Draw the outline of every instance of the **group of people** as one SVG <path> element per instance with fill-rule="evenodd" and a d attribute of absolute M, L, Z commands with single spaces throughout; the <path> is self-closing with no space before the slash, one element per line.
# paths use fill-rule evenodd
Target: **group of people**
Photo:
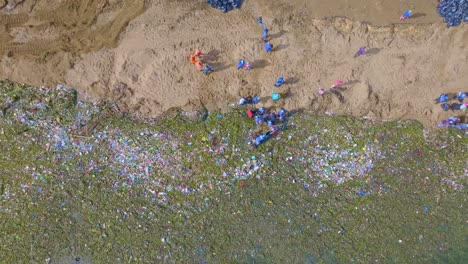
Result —
<path fill-rule="evenodd" d="M 274 111 L 268 113 L 264 107 L 260 107 L 257 109 L 247 109 L 247 115 L 249 118 L 253 118 L 256 124 L 259 125 L 265 124 L 269 127 L 269 131 L 265 133 L 261 133 L 253 138 L 253 146 L 256 147 L 271 137 L 278 129 L 275 123 L 284 119 L 286 115 L 287 111 L 282 108 L 277 113 Z M 264 42 L 264 47 L 267 53 L 271 53 L 273 50 L 273 45 L 269 41 L 269 30 L 266 24 L 263 22 L 262 17 L 258 17 L 257 20 L 258 24 L 262 27 L 262 39 Z M 257 104 L 260 100 L 259 96 L 254 96 L 256 97 L 241 98 L 239 102 L 241 106 L 249 104 Z M 250 69 L 250 64 L 242 59 L 240 59 L 237 64 L 237 69 L 245 68 L 246 70 Z M 286 83 L 285 77 L 281 76 L 275 81 L 274 86 L 279 87 Z M 272 100 L 275 101 L 279 100 L 281 98 L 280 94 L 273 90 L 272 96 Z"/>
<path fill-rule="evenodd" d="M 212 67 L 208 64 L 203 65 L 201 58 L 205 55 L 200 49 L 196 49 L 193 54 L 190 54 L 190 59 L 191 63 L 195 65 L 199 71 L 201 71 L 206 74 L 208 74 L 212 72 L 213 71 Z"/>
<path fill-rule="evenodd" d="M 287 112 L 282 108 L 280 109 L 278 115 L 275 111 L 267 113 L 264 107 L 261 107 L 257 109 L 247 109 L 247 116 L 254 119 L 257 125 L 267 124 L 270 129 L 267 133 L 262 133 L 255 137 L 254 144 L 255 147 L 267 140 L 270 137 L 277 131 L 277 127 L 275 126 L 275 122 L 284 118 Z M 468 106 L 468 102 L 463 102 L 466 97 L 468 97 L 468 92 L 458 92 L 454 98 L 450 98 L 449 94 L 442 94 L 436 99 L 436 103 L 441 103 L 441 106 L 444 111 L 453 110 L 465 110 Z M 194 53 L 189 55 L 191 62 L 196 66 L 198 70 L 203 71 L 206 75 L 213 71 L 209 64 L 203 65 L 201 59 L 204 54 L 201 50 L 196 49 Z M 267 25 L 263 21 L 262 17 L 258 17 L 257 20 L 258 24 L 262 27 L 262 38 L 264 42 L 264 46 L 267 53 L 271 53 L 273 49 L 273 45 L 269 41 L 269 31 Z M 462 123 L 460 117 L 450 117 L 450 118 L 439 123 L 439 127 L 453 127 L 461 129 L 468 129 L 468 123 Z M 323 95 L 327 93 L 335 93 L 341 96 L 341 91 L 337 89 L 341 87 L 345 82 L 338 80 L 330 87 L 329 91 L 321 88 L 317 91 L 317 95 Z M 241 98 L 238 104 L 242 106 L 249 104 L 256 104 L 260 102 L 260 98 L 257 96 L 253 97 Z M 239 59 L 237 63 L 237 69 L 251 70 L 251 64 L 243 59 Z M 361 47 L 356 53 L 354 57 L 358 57 L 364 55 L 367 51 L 365 47 Z M 285 83 L 285 79 L 281 76 L 276 81 L 274 85 L 276 87 L 280 87 Z M 273 90 L 272 99 L 274 102 L 281 98 L 280 94 Z M 400 18 L 403 20 L 411 16 L 412 12 L 413 11 L 409 10 Z M 450 104 L 446 103 L 451 99 L 456 99 L 460 102 Z"/>
<path fill-rule="evenodd" d="M 196 49 L 193 54 L 190 54 L 190 59 L 191 63 L 195 65 L 199 71 L 201 71 L 205 73 L 206 74 L 213 72 L 213 71 L 212 67 L 208 64 L 203 65 L 202 61 L 201 59 L 204 54 L 200 49 Z M 264 42 L 264 47 L 267 53 L 271 53 L 273 50 L 273 46 L 269 41 L 268 43 L 269 35 L 269 31 L 266 24 L 264 23 L 263 22 L 262 17 L 257 17 L 257 21 L 262 28 L 262 38 Z M 244 60 L 245 59 L 239 59 L 237 63 L 237 70 L 241 69 L 250 70 L 251 66 L 249 62 Z"/>
<path fill-rule="evenodd" d="M 205 73 L 206 74 L 213 72 L 213 71 L 212 67 L 208 64 L 203 65 L 201 59 L 204 54 L 200 49 L 196 49 L 193 54 L 190 54 L 190 59 L 191 63 L 195 65 L 199 71 L 201 71 Z M 269 35 L 269 31 L 266 24 L 263 23 L 262 17 L 257 17 L 257 21 L 262 28 L 262 38 L 264 42 L 264 46 L 267 53 L 271 53 L 273 50 L 273 45 L 269 42 L 268 41 Z M 237 69 L 241 69 L 250 70 L 251 66 L 249 62 L 244 60 L 245 59 L 239 59 L 237 63 Z"/>
<path fill-rule="evenodd" d="M 251 66 L 249 62 L 247 62 L 243 59 L 239 59 L 237 64 L 237 68 L 238 70 L 242 68 L 244 68 L 246 70 L 250 70 L 251 68 Z"/>
<path fill-rule="evenodd" d="M 253 142 L 253 146 L 256 147 L 271 137 L 274 133 L 278 131 L 278 127 L 276 125 L 277 121 L 282 121 L 286 117 L 287 111 L 281 107 L 277 114 L 275 111 L 268 112 L 264 107 L 260 107 L 257 109 L 250 109 L 250 108 L 246 111 L 248 118 L 253 118 L 256 124 L 261 125 L 265 124 L 269 127 L 269 131 L 265 133 L 261 133 L 254 138 Z M 241 107 L 249 104 L 253 105 L 260 102 L 260 97 L 256 96 L 254 97 L 241 98 L 238 103 Z"/>
<path fill-rule="evenodd" d="M 464 99 L 468 97 L 468 92 L 460 92 L 450 98 L 452 96 L 448 96 L 450 95 L 444 93 L 442 94 L 437 98 L 435 100 L 436 103 L 441 103 L 441 106 L 444 111 L 453 110 L 451 111 L 460 110 L 465 110 L 468 106 L 468 102 L 463 103 Z M 448 104 L 447 102 L 452 99 L 455 99 L 459 101 L 459 103 L 454 103 Z"/>
<path fill-rule="evenodd" d="M 439 97 L 435 99 L 435 103 L 440 103 L 443 110 L 447 112 L 450 108 L 452 111 L 459 110 L 465 110 L 468 106 L 468 102 L 463 101 L 468 97 L 468 92 L 459 92 L 454 95 L 450 96 L 449 94 L 442 93 Z M 468 129 L 468 123 L 462 122 L 462 118 L 454 116 L 442 121 L 437 125 L 440 127 L 451 127 L 459 129 L 464 130 Z M 447 103 L 451 100 L 458 100 L 459 103 Z"/>
<path fill-rule="evenodd" d="M 466 121 L 464 122 L 463 123 L 461 118 L 456 116 L 453 116 L 449 118 L 440 122 L 438 125 L 440 127 L 449 127 L 456 128 L 462 130 L 468 130 L 468 124 Z"/>
<path fill-rule="evenodd" d="M 262 38 L 264 42 L 264 47 L 266 51 L 266 52 L 270 54 L 273 50 L 273 45 L 268 41 L 269 39 L 269 31 L 267 26 L 263 21 L 262 17 L 258 17 L 257 20 L 258 24 L 262 27 Z"/>

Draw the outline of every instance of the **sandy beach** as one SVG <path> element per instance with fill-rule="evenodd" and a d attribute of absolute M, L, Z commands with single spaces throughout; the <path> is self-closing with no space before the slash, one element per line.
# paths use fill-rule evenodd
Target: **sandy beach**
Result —
<path fill-rule="evenodd" d="M 63 84 L 78 89 L 82 98 L 105 99 L 118 102 L 144 117 L 155 117 L 174 107 L 191 110 L 203 107 L 209 110 L 227 109 L 242 96 L 262 96 L 261 106 L 284 107 L 288 109 L 309 109 L 317 113 L 331 113 L 364 117 L 376 120 L 417 119 L 428 127 L 434 127 L 439 121 L 457 113 L 451 111 L 445 112 L 433 100 L 441 94 L 468 90 L 468 25 L 448 29 L 436 12 L 437 1 L 309 1 L 303 0 L 245 1 L 242 8 L 225 14 L 208 6 L 204 1 L 151 1 L 99 0 L 65 1 L 25 0 L 11 11 L 2 8 L 0 20 L 0 78 L 33 85 L 52 86 Z M 214 73 L 207 76 L 197 71 L 187 58 L 196 47 L 207 53 L 204 60 L 213 66 Z M 263 50 L 261 30 L 255 19 L 261 15 L 270 30 L 274 52 L 270 55 Z M 344 101 L 333 95 L 316 96 L 317 89 L 330 87 L 337 79 L 346 82 L 342 93 Z M 270 99 L 274 82 L 280 76 L 284 76 L 288 82 L 277 91 L 284 97 L 275 105 Z M 236 70 L 235 64 L 240 57 L 252 63 L 252 70 L 248 72 Z M 414 9 L 413 16 L 404 21 L 398 19 L 406 9 Z M 359 47 L 366 47 L 369 51 L 365 56 L 353 57 Z"/>

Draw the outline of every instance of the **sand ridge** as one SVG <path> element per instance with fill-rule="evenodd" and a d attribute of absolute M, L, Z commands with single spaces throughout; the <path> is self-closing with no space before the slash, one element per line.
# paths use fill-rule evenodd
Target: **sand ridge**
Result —
<path fill-rule="evenodd" d="M 395 119 L 417 119 L 427 126 L 433 126 L 440 120 L 455 113 L 444 111 L 432 101 L 441 93 L 468 90 L 468 25 L 447 29 L 443 23 L 397 23 L 380 26 L 358 21 L 360 15 L 356 15 L 354 20 L 339 17 L 323 18 L 317 16 L 317 10 L 307 1 L 246 1 L 241 9 L 224 14 L 200 1 L 152 1 L 144 5 L 134 5 L 135 14 L 122 16 L 126 1 L 112 1 L 86 0 L 80 2 L 96 5 L 90 9 L 77 4 L 75 10 L 86 14 L 83 27 L 76 29 L 74 23 L 63 23 L 62 27 L 76 32 L 79 37 L 55 49 L 41 50 L 39 41 L 33 49 L 37 54 L 30 52 L 4 54 L 0 62 L 0 78 L 38 85 L 53 86 L 60 83 L 77 88 L 82 96 L 115 100 L 146 117 L 155 117 L 174 106 L 189 109 L 204 107 L 210 110 L 225 109 L 242 96 L 257 95 L 262 97 L 261 106 L 292 109 L 310 109 L 317 113 L 331 112 L 380 120 Z M 205 77 L 188 61 L 188 54 L 199 47 L 208 53 L 204 60 L 213 66 L 215 72 Z M 264 51 L 260 28 L 254 19 L 262 15 L 270 30 L 274 51 L 270 56 Z M 342 102 L 335 95 L 317 96 L 315 92 L 319 87 L 328 88 L 337 79 L 345 80 Z M 289 82 L 278 90 L 285 98 L 274 104 L 270 98 L 274 82 L 278 76 L 284 76 Z M 234 65 L 241 57 L 252 63 L 251 72 L 238 71 Z M 364 45 L 371 51 L 366 55 L 354 59 L 353 54 Z M 18 14 L 16 18 L 0 17 L 0 21 L 22 21 L 24 15 Z M 431 13 L 414 20 L 421 22 L 435 19 Z M 371 9 L 366 17 L 379 14 Z M 103 42 L 96 41 L 96 35 L 102 35 Z M 19 35 L 7 27 L 10 35 Z M 106 35 L 107 29 L 113 29 L 111 35 Z M 51 27 L 38 27 L 44 32 Z M 429 8 L 436 5 L 432 3 L 423 6 Z M 324 10 L 324 14 L 336 12 Z M 384 1 L 376 1 L 383 6 Z"/>

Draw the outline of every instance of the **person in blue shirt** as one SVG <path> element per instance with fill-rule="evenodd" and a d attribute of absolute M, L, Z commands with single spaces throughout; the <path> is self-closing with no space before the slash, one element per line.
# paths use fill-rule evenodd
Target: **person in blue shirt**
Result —
<path fill-rule="evenodd" d="M 285 118 L 286 112 L 286 110 L 282 108 L 279 110 L 279 117 L 281 120 L 284 116 Z"/>
<path fill-rule="evenodd" d="M 263 115 L 265 112 L 265 108 L 264 107 L 260 107 L 257 112 L 259 115 Z"/>
<path fill-rule="evenodd" d="M 279 87 L 284 84 L 285 80 L 284 81 L 284 77 L 279 77 L 275 83 L 275 87 Z"/>
<path fill-rule="evenodd" d="M 264 28 L 262 32 L 262 36 L 264 41 L 267 42 L 268 40 L 268 35 L 269 31 L 268 28 Z"/>
<path fill-rule="evenodd" d="M 264 119 L 261 115 L 257 115 L 255 118 L 255 123 L 259 125 L 264 123 Z"/>
<path fill-rule="evenodd" d="M 456 97 L 456 99 L 458 99 L 460 103 L 464 101 L 463 100 L 467 97 L 468 97 L 468 92 L 459 92 Z"/>
<path fill-rule="evenodd" d="M 255 142 L 255 147 L 266 141 L 268 138 L 272 136 L 273 132 L 274 131 L 268 131 L 268 132 L 260 134 L 260 135 L 256 137 Z"/>
<path fill-rule="evenodd" d="M 447 103 L 443 103 L 442 105 L 441 103 L 441 107 L 444 111 L 448 111 L 449 109 L 449 105 Z"/>
<path fill-rule="evenodd" d="M 266 52 L 270 54 L 272 52 L 273 46 L 270 42 L 265 42 L 264 46 L 266 51 Z"/>
<path fill-rule="evenodd" d="M 206 64 L 203 68 L 203 72 L 206 74 L 210 74 L 209 73 L 213 72 L 213 70 L 211 66 L 207 64 L 207 66 Z"/>
<path fill-rule="evenodd" d="M 281 98 L 280 94 L 275 91 L 273 91 L 272 95 L 272 99 L 273 101 L 277 101 Z"/>
<path fill-rule="evenodd" d="M 260 26 L 264 26 L 263 25 L 262 17 L 258 17 L 257 20 L 257 21 Z"/>
<path fill-rule="evenodd" d="M 436 97 L 435 102 L 438 103 L 443 103 L 448 101 L 449 100 L 449 96 L 446 94 L 442 94 L 437 98 Z"/>
<path fill-rule="evenodd" d="M 403 15 L 400 17 L 400 21 L 402 21 L 408 18 L 412 15 L 412 10 L 408 10 L 406 11 L 405 11 Z"/>
<path fill-rule="evenodd" d="M 237 64 L 237 68 L 238 70 L 244 67 L 245 61 L 243 59 L 239 59 Z"/>

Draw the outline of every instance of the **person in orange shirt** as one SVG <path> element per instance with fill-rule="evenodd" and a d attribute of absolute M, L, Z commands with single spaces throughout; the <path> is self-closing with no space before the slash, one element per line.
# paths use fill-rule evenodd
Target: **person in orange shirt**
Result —
<path fill-rule="evenodd" d="M 194 63 L 198 70 L 201 71 L 203 70 L 203 66 L 201 61 L 196 61 L 196 63 Z"/>
<path fill-rule="evenodd" d="M 190 60 L 192 64 L 196 64 L 197 62 L 195 55 L 190 54 Z"/>
<path fill-rule="evenodd" d="M 196 57 L 200 57 L 204 55 L 205 55 L 200 49 L 196 49 L 194 53 L 194 54 Z"/>

